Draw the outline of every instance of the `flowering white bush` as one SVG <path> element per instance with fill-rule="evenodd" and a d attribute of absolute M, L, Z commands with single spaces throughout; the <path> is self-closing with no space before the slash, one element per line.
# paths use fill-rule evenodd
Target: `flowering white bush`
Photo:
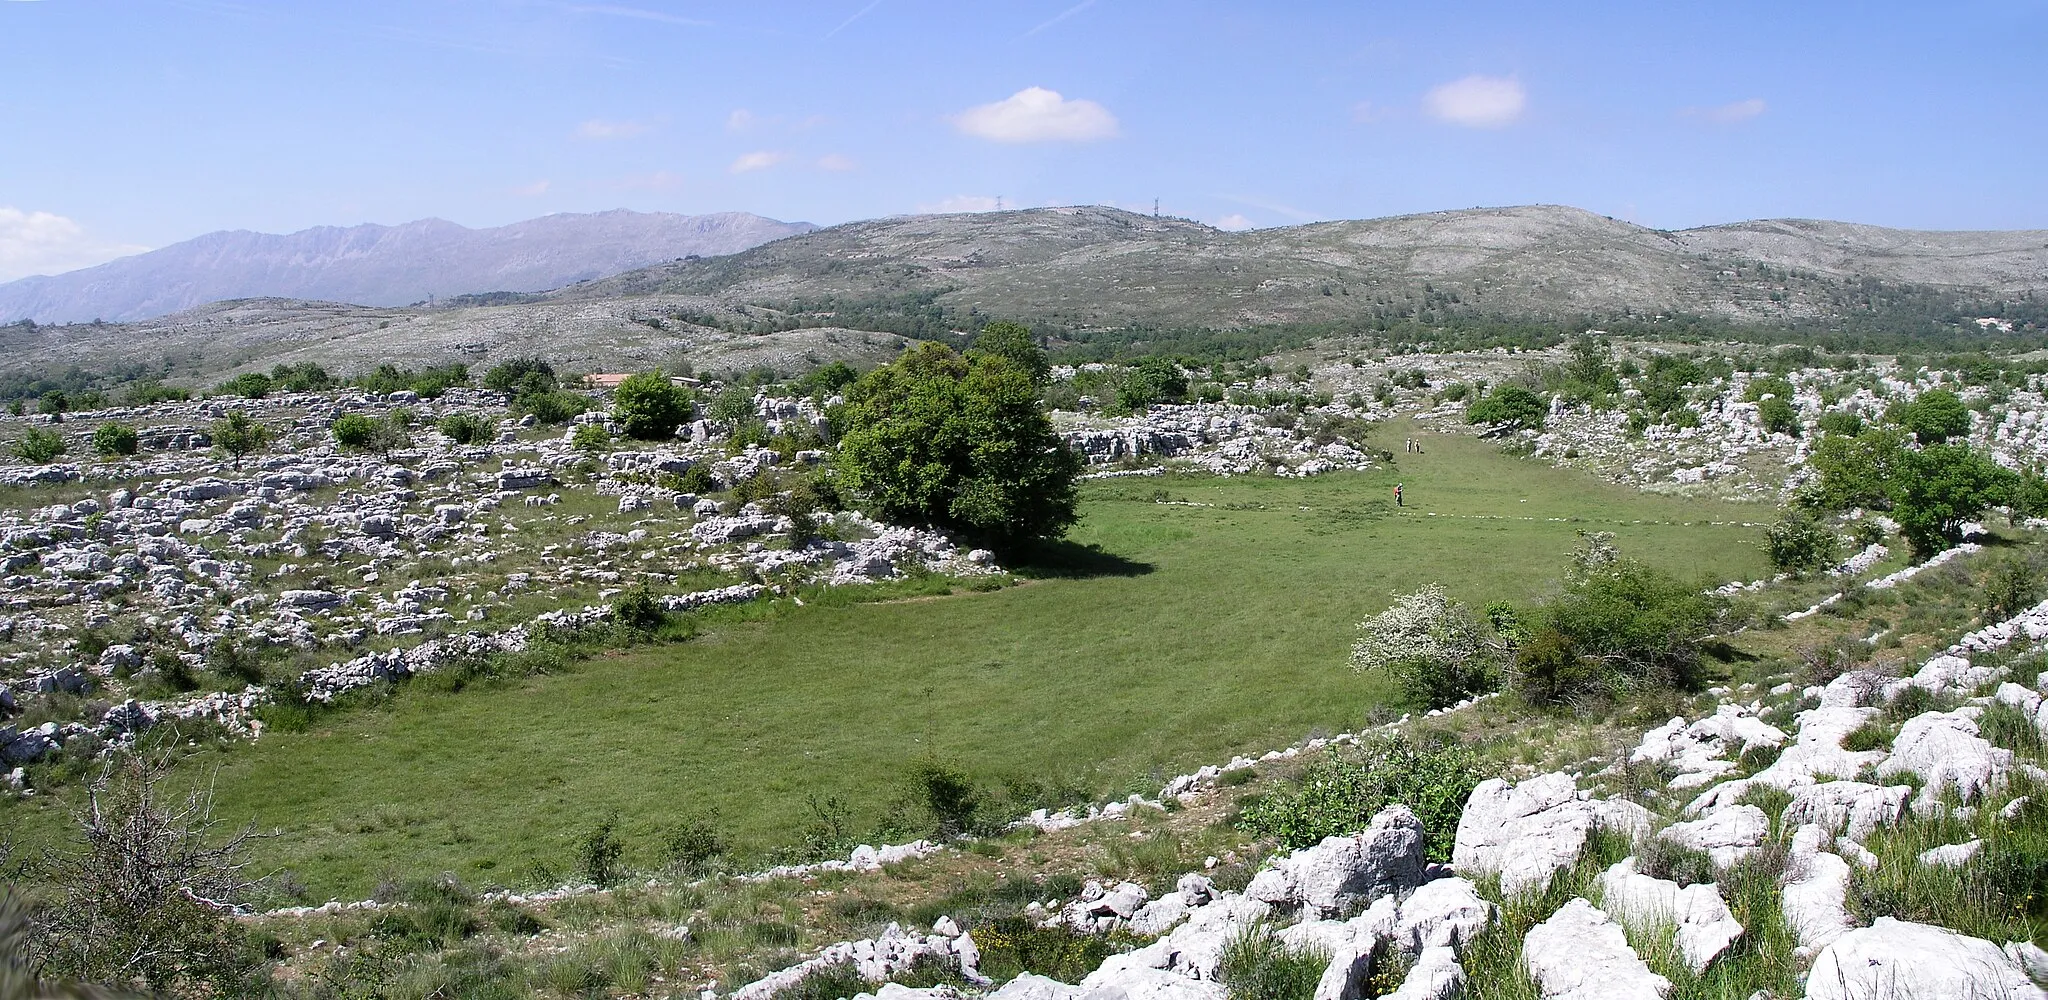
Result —
<path fill-rule="evenodd" d="M 1465 606 L 1450 599 L 1440 585 L 1433 584 L 1411 594 L 1399 595 L 1387 611 L 1359 623 L 1359 636 L 1352 648 L 1352 667 L 1359 672 L 1382 670 L 1395 677 L 1411 700 L 1431 709 L 1449 704 L 1483 685 L 1493 650 L 1477 621 Z"/>

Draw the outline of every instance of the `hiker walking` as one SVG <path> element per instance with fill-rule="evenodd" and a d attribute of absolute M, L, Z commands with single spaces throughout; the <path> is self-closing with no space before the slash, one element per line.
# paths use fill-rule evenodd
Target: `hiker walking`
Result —
<path fill-rule="evenodd" d="M 1403 506 L 1403 488 L 1402 484 L 1397 483 L 1393 490 L 1394 498 L 1397 504 L 1397 508 Z"/>

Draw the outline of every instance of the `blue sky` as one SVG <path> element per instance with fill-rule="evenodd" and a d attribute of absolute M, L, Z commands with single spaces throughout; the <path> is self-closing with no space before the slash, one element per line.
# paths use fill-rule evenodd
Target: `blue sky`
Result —
<path fill-rule="evenodd" d="M 1921 3 L 1235 3 L 1157 0 L 854 0 L 730 3 L 701 0 L 361 0 L 345 3 L 202 0 L 0 0 L 0 280 L 72 267 L 226 228 L 272 231 L 438 216 L 477 227 L 570 210 L 744 211 L 823 223 L 920 211 L 1089 203 L 1151 208 L 1233 228 L 1531 202 L 1570 204 L 1663 229 L 1784 215 L 1923 228 L 2048 228 L 2048 0 Z"/>

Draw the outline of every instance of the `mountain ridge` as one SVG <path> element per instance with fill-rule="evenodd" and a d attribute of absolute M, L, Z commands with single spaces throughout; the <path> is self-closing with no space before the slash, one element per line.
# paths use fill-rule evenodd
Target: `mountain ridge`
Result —
<path fill-rule="evenodd" d="M 219 301 L 247 298 L 289 298 L 345 302 L 368 306 L 399 306 L 438 297 L 497 291 L 536 292 L 677 257 L 733 253 L 770 240 L 815 230 L 809 223 L 786 223 L 746 213 L 730 212 L 691 216 L 618 210 L 594 213 L 563 213 L 477 230 L 435 217 L 395 225 L 317 226 L 284 235 L 227 229 L 89 268 L 0 284 L 0 323 L 29 319 L 41 322 L 125 321 L 150 319 Z"/>

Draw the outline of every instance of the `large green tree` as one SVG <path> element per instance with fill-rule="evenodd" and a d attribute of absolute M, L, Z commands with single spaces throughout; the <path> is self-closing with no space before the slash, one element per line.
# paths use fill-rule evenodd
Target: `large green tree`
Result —
<path fill-rule="evenodd" d="M 1990 506 L 2005 503 L 2018 476 L 1964 445 L 1940 444 L 1902 453 L 1892 484 L 1892 515 L 1917 554 L 1925 557 L 1961 541 L 1961 525 L 1981 515 Z"/>
<path fill-rule="evenodd" d="M 693 405 L 689 391 L 674 384 L 663 371 L 658 369 L 629 376 L 619 385 L 614 394 L 614 410 L 628 436 L 645 440 L 660 440 L 674 437 L 678 428 L 693 415 Z"/>
<path fill-rule="evenodd" d="M 1505 430 L 1542 427 L 1548 407 L 1537 393 L 1519 385 L 1501 385 L 1467 408 L 1467 419 L 1469 424 L 1491 424 Z"/>
<path fill-rule="evenodd" d="M 1076 521 L 1076 481 L 1082 461 L 1056 437 L 1031 372 L 1006 356 L 984 352 L 965 358 L 944 345 L 928 343 L 861 377 L 847 390 L 837 466 L 846 486 L 884 520 L 949 528 L 986 544 L 1007 548 L 1060 535 Z"/>
<path fill-rule="evenodd" d="M 1029 328 L 1017 323 L 1006 321 L 996 321 L 985 326 L 975 338 L 969 348 L 969 356 L 992 355 L 1007 358 L 1028 372 L 1036 382 L 1043 384 L 1049 376 L 1051 364 L 1047 353 L 1038 343 Z"/>
<path fill-rule="evenodd" d="M 1971 425 L 1971 417 L 1968 409 L 1958 396 L 1948 390 L 1932 389 L 1899 408 L 1897 418 L 1900 425 L 1911 432 L 1921 444 L 1940 444 L 1952 438 L 1967 436 Z"/>

